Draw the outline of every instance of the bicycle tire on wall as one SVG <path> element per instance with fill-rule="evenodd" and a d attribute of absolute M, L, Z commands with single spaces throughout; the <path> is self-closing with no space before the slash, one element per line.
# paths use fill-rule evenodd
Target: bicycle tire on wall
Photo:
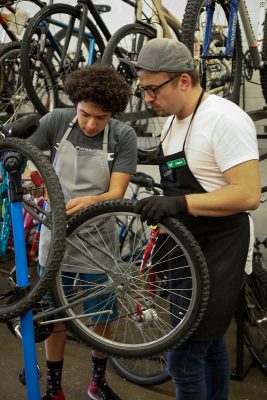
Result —
<path fill-rule="evenodd" d="M 0 140 L 0 153 L 14 152 L 22 155 L 34 165 L 39 172 L 47 191 L 47 195 L 50 202 L 51 210 L 51 233 L 52 239 L 47 262 L 42 276 L 38 278 L 36 282 L 30 286 L 28 291 L 24 294 L 22 298 L 16 297 L 16 293 L 14 290 L 14 296 L 11 295 L 10 302 L 5 302 L 1 297 L 0 310 L 0 320 L 5 320 L 14 318 L 24 313 L 32 307 L 33 309 L 46 291 L 49 283 L 55 278 L 62 258 L 65 250 L 65 241 L 66 231 L 64 199 L 58 179 L 51 164 L 45 155 L 41 151 L 26 140 L 20 139 L 9 139 L 5 138 Z"/>
<path fill-rule="evenodd" d="M 27 27 L 22 41 L 21 50 L 21 71 L 25 87 L 27 91 L 28 95 L 38 111 L 43 115 L 52 109 L 41 104 L 36 94 L 34 86 L 29 74 L 29 54 L 33 53 L 37 62 L 39 57 L 41 40 L 36 39 L 40 34 L 39 25 L 49 17 L 51 21 L 52 16 L 56 20 L 55 16 L 60 16 L 57 20 L 69 21 L 68 18 L 73 17 L 79 23 L 81 16 L 80 10 L 74 7 L 60 3 L 47 6 L 40 10 L 30 21 Z M 72 62 L 73 50 L 71 48 L 71 53 L 67 54 L 66 59 L 59 61 L 64 61 L 64 68 L 59 70 L 56 69 L 57 65 L 52 63 L 51 67 L 54 73 L 59 100 L 62 95 L 64 97 L 63 87 L 65 76 L 73 70 Z M 95 40 L 95 50 L 100 58 L 104 50 L 104 44 L 102 38 L 93 22 L 87 17 L 86 28 L 86 34 L 92 34 Z M 49 46 L 49 41 L 45 40 L 45 44 L 43 57 L 47 57 L 48 51 L 52 49 Z M 87 60 L 81 58 L 79 66 L 87 65 Z M 56 107 L 65 106 L 64 102 L 60 101 Z M 54 39 L 56 36 L 56 32 L 51 32 Z"/>
<path fill-rule="evenodd" d="M 35 111 L 35 109 L 28 96 L 21 79 L 20 58 L 21 42 L 13 42 L 1 45 L 0 50 L 0 95 L 1 99 L 0 112 L 5 114 L 1 117 L 4 119 L 6 114 L 13 120 Z M 32 65 L 31 76 L 37 72 L 40 76 L 39 84 L 36 90 L 36 95 L 41 103 L 45 104 L 49 101 L 54 107 L 57 103 L 57 92 L 52 88 L 55 87 L 54 75 L 46 59 L 42 58 L 37 70 L 35 71 L 32 61 L 29 56 L 29 61 Z"/>
<path fill-rule="evenodd" d="M 110 290 L 118 301 L 118 314 L 115 315 L 114 320 L 110 319 L 113 324 L 113 335 L 111 341 L 92 331 L 90 317 L 77 318 L 82 312 L 80 306 L 86 299 L 90 291 L 84 277 L 79 277 L 79 269 L 72 284 L 68 283 L 68 288 L 73 286 L 73 292 L 65 294 L 63 281 L 65 268 L 72 264 L 72 259 L 70 255 L 62 263 L 61 269 L 54 283 L 54 297 L 57 310 L 67 327 L 71 331 L 82 341 L 100 350 L 117 356 L 130 357 L 145 357 L 152 354 L 161 352 L 170 347 L 183 343 L 196 329 L 204 313 L 208 299 L 208 273 L 205 260 L 199 247 L 190 233 L 178 220 L 170 219 L 164 219 L 160 225 L 170 236 L 175 246 L 179 244 L 182 254 L 181 260 L 186 263 L 192 289 L 188 294 L 188 311 L 184 311 L 184 316 L 175 328 L 171 327 L 168 322 L 170 315 L 167 310 L 170 303 L 168 297 L 175 289 L 162 289 L 159 282 L 157 286 L 154 308 L 157 320 L 157 327 L 136 325 L 135 313 L 131 308 L 137 304 L 134 297 L 138 294 L 139 302 L 149 304 L 143 284 L 147 276 L 140 274 L 140 258 L 131 250 L 130 254 L 121 254 L 113 242 L 109 242 L 109 238 L 118 238 L 116 229 L 103 238 L 102 231 L 97 235 L 90 235 L 90 232 L 99 231 L 99 226 L 105 226 L 107 222 L 119 217 L 124 218 L 127 222 L 131 218 L 135 218 L 135 225 L 140 217 L 134 213 L 134 203 L 129 200 L 122 201 L 110 201 L 94 205 L 80 212 L 71 219 L 68 224 L 68 241 L 72 244 L 80 244 L 80 254 L 84 254 L 80 264 L 92 267 L 92 260 L 83 258 L 92 251 L 92 242 L 96 241 L 98 249 L 108 249 L 110 256 L 107 276 L 110 277 L 105 286 L 112 285 Z M 102 282 L 95 282 L 94 290 L 98 293 L 103 286 Z M 152 229 L 146 226 L 143 235 L 145 236 Z M 161 258 L 171 257 L 172 250 Z M 105 267 L 105 262 L 101 261 L 101 268 Z M 161 326 L 162 317 L 164 322 L 164 330 Z M 137 248 L 139 244 L 139 238 L 136 243 Z M 89 236 L 83 237 L 88 232 Z M 112 273 L 113 267 L 116 274 Z M 153 333 L 153 338 L 148 336 Z M 74 304 L 75 300 L 80 304 Z M 89 243 L 90 247 L 86 247 Z"/>
<path fill-rule="evenodd" d="M 228 99 L 238 104 L 239 102 L 239 94 L 241 85 L 242 71 L 242 61 L 243 57 L 241 35 L 239 25 L 237 25 L 236 32 L 236 38 L 234 56 L 231 67 L 228 65 L 228 61 L 224 58 L 222 63 L 219 59 L 214 58 L 206 63 L 203 59 L 199 61 L 200 79 L 202 83 L 205 78 L 207 83 L 205 90 L 211 93 L 219 94 Z M 194 58 L 198 57 L 195 51 L 195 32 L 198 31 L 198 35 L 200 35 L 200 26 L 202 26 L 200 19 L 200 14 L 205 12 L 205 0 L 188 0 L 183 18 L 182 27 L 182 41 L 189 49 L 194 57 Z M 210 40 L 214 45 L 216 53 L 224 52 L 225 46 L 226 35 L 224 32 L 212 31 Z M 220 24 L 225 26 L 226 33 L 228 29 L 229 7 L 228 3 L 223 0 L 217 0 L 215 6 L 216 7 L 214 15 L 216 15 L 216 11 L 221 12 L 221 18 L 225 18 L 225 22 Z M 207 76 L 202 73 L 206 66 Z M 201 54 L 201 44 L 199 50 Z M 211 79 L 209 82 L 209 73 Z M 227 68 L 231 71 L 227 72 Z"/>

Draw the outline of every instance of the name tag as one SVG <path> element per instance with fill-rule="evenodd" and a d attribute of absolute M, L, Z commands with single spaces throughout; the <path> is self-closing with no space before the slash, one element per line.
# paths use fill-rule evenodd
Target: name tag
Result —
<path fill-rule="evenodd" d="M 182 159 L 171 160 L 173 161 L 168 161 L 167 164 L 168 168 L 171 169 L 179 167 L 186 165 L 186 162 L 185 158 L 180 158 Z"/>

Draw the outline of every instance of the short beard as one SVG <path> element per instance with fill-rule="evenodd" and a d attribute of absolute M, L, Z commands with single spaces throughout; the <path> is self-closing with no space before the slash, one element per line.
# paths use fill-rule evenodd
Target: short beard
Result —
<path fill-rule="evenodd" d="M 171 115 L 174 115 L 172 114 L 171 114 L 164 110 L 155 110 L 155 111 L 153 110 L 158 117 L 167 117 Z"/>

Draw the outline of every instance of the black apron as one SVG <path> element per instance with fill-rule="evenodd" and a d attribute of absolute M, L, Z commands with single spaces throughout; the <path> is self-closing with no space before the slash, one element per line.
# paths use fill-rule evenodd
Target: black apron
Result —
<path fill-rule="evenodd" d="M 186 215 L 179 215 L 179 219 L 192 233 L 202 249 L 206 259 L 208 267 L 210 280 L 210 299 L 204 316 L 199 326 L 190 339 L 197 340 L 214 340 L 219 338 L 224 335 L 229 325 L 234 313 L 240 290 L 244 270 L 248 253 L 250 232 L 249 225 L 249 218 L 247 213 L 244 212 L 224 217 L 209 217 Z M 203 91 L 197 105 L 190 122 L 185 138 L 182 151 L 176 153 L 168 156 L 164 156 L 161 142 L 159 146 L 159 166 L 164 195 L 169 196 L 174 196 L 193 193 L 205 193 L 206 191 L 197 180 L 191 171 L 188 165 L 185 152 L 185 145 L 192 122 L 203 96 Z M 165 139 L 170 129 L 169 129 L 163 140 Z"/>

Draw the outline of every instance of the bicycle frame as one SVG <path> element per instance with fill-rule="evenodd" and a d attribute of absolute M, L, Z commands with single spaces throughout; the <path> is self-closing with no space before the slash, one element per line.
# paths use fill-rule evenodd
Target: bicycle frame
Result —
<path fill-rule="evenodd" d="M 51 45 L 53 50 L 57 53 L 61 60 L 63 60 L 64 60 L 66 49 L 64 51 L 65 45 L 63 49 L 62 49 L 58 43 L 58 41 L 50 31 L 48 29 L 47 34 L 47 38 L 49 41 Z M 88 39 L 89 39 L 89 51 L 87 63 L 92 65 L 93 61 L 93 60 L 95 40 L 92 34 L 84 32 L 83 38 L 84 37 Z M 43 28 L 48 28 L 48 25 L 51 24 L 60 28 L 68 30 L 68 25 L 60 21 L 51 18 L 47 18 L 43 25 Z M 44 39 L 41 48 L 41 52 L 44 51 L 45 45 L 45 41 Z M 79 34 L 79 29 L 74 27 L 73 32 Z M 64 62 L 62 61 L 60 63 L 60 67 L 63 67 L 62 63 Z"/>
<path fill-rule="evenodd" d="M 8 29 L 8 19 L 7 15 L 1 13 L 0 16 L 0 26 L 2 26 L 5 32 L 11 40 L 12 41 L 16 41 L 17 39 L 17 37 L 13 32 Z M 10 6 L 11 5 L 7 5 L 2 8 L 5 8 L 13 14 L 15 14 L 15 10 L 14 7 Z"/>
<path fill-rule="evenodd" d="M 86 23 L 88 15 L 88 12 L 90 12 L 94 19 L 99 29 L 106 39 L 107 40 L 112 37 L 99 13 L 95 7 L 91 0 L 77 0 L 77 6 L 81 11 L 81 22 L 79 28 L 74 28 L 73 26 L 74 20 L 73 22 L 71 18 L 69 25 L 68 25 L 61 21 L 58 21 L 52 18 L 47 18 L 46 20 L 40 28 L 46 29 L 47 38 L 51 45 L 53 50 L 54 50 L 61 60 L 59 65 L 61 69 L 62 68 L 71 37 L 72 32 L 78 33 L 78 38 L 77 49 L 81 49 L 83 38 L 89 39 L 89 51 L 87 63 L 92 65 L 93 61 L 95 40 L 92 34 L 85 32 Z M 58 44 L 58 40 L 54 36 L 49 30 L 49 24 L 53 25 L 66 30 L 66 39 L 63 48 Z M 75 70 L 78 66 L 80 53 L 77 51 L 75 55 L 74 66 Z M 43 52 L 45 48 L 46 36 L 41 39 L 41 52 Z"/>
<path fill-rule="evenodd" d="M 89 11 L 92 16 L 96 24 L 98 30 L 104 37 L 107 42 L 111 38 L 111 34 L 97 9 L 91 0 L 77 0 L 77 7 L 82 10 L 82 15 L 81 24 L 79 28 L 79 40 L 77 46 L 78 49 L 80 49 L 85 29 L 86 21 L 87 16 Z M 90 42 L 89 57 L 89 64 L 92 64 L 94 45 L 95 44 Z M 134 1 L 130 0 L 121 0 L 125 3 L 137 9 L 138 5 Z M 76 54 L 75 63 L 77 68 L 79 54 Z M 138 4 L 139 0 L 137 0 Z"/>
<path fill-rule="evenodd" d="M 205 2 L 207 19 L 204 39 L 203 50 L 200 58 L 208 59 L 215 58 L 225 58 L 227 59 L 233 57 L 236 31 L 238 20 L 238 14 L 240 17 L 246 38 L 248 43 L 249 49 L 253 63 L 253 67 L 256 69 L 260 69 L 264 67 L 261 54 L 263 39 L 263 29 L 265 17 L 266 5 L 266 0 L 262 0 L 260 3 L 259 19 L 258 26 L 258 34 L 256 39 L 245 0 L 230 0 L 229 27 L 226 41 L 225 52 L 220 55 L 217 54 L 209 55 L 210 42 L 214 12 L 216 0 L 206 0 Z"/>
<path fill-rule="evenodd" d="M 63 49 L 59 45 L 56 38 L 55 38 L 48 29 L 47 34 L 47 38 L 51 44 L 53 50 L 57 53 L 61 60 L 64 60 L 71 36 L 72 31 L 78 33 L 78 38 L 77 49 L 80 49 L 82 45 L 82 41 L 84 37 L 89 39 L 89 52 L 88 57 L 87 64 L 91 65 L 93 62 L 94 54 L 94 50 L 95 40 L 93 35 L 85 32 L 87 18 L 89 14 L 93 17 L 97 29 L 100 33 L 102 37 L 104 37 L 107 42 L 111 38 L 111 34 L 97 9 L 91 0 L 77 0 L 77 6 L 81 11 L 81 22 L 79 28 L 73 28 L 73 23 L 71 20 L 69 26 L 61 22 L 51 18 L 46 18 L 47 25 L 44 25 L 45 29 L 49 24 L 51 24 L 60 28 L 66 29 L 66 38 Z M 75 70 L 78 66 L 80 54 L 77 50 L 75 57 L 74 64 L 74 68 Z M 137 8 L 136 4 L 130 0 L 121 0 L 125 3 L 135 8 Z M 64 67 L 62 66 L 63 61 L 60 62 L 60 67 Z M 43 50 L 45 45 L 45 41 L 43 41 Z"/>
<path fill-rule="evenodd" d="M 263 0 L 260 1 L 260 6 L 258 24 L 258 33 L 256 38 L 254 34 L 245 0 L 240 0 L 239 5 L 239 12 L 242 23 L 247 40 L 254 67 L 255 69 L 259 69 L 264 67 L 264 63 L 263 63 L 261 54 L 262 50 L 263 40 L 264 39 L 263 30 L 265 18 L 266 7 L 267 1 Z"/>
<path fill-rule="evenodd" d="M 170 21 L 180 30 L 181 28 L 181 22 L 163 5 L 161 0 L 152 0 L 152 8 L 151 6 L 152 14 L 149 23 L 155 30 L 158 38 L 166 37 L 171 39 L 173 36 L 166 20 L 166 15 Z M 143 0 L 136 0 L 136 21 L 142 22 L 142 16 L 144 15 L 143 8 Z"/>

